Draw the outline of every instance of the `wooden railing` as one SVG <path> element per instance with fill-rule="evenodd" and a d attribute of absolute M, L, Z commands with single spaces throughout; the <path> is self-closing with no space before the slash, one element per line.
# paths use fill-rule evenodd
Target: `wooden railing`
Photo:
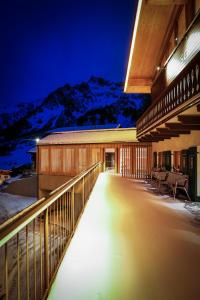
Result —
<path fill-rule="evenodd" d="M 46 298 L 49 290 L 66 249 L 74 233 L 77 223 L 92 189 L 102 168 L 102 163 L 97 163 L 87 170 L 54 191 L 46 198 L 41 199 L 4 223 L 0 225 L 0 298 L 8 300 L 13 299 L 32 299 L 37 300 Z"/>
<path fill-rule="evenodd" d="M 172 83 L 163 95 L 148 108 L 138 121 L 136 126 L 137 128 L 137 135 L 140 135 L 143 131 L 162 118 L 177 108 L 182 104 L 187 102 L 189 98 L 190 99 L 199 93 L 200 89 L 200 63 L 196 61 L 195 65 L 191 64 L 190 68 L 187 68 L 187 73 L 176 80 Z"/>
<path fill-rule="evenodd" d="M 166 118 L 178 109 L 185 106 L 189 100 L 199 97 L 200 89 L 200 13 L 198 13 L 182 40 L 173 53 L 158 77 L 152 88 L 152 93 L 155 98 L 153 102 L 137 122 L 137 137 L 141 136 L 143 132 L 148 131 L 148 128 L 152 129 L 158 123 L 160 124 L 165 122 Z"/>

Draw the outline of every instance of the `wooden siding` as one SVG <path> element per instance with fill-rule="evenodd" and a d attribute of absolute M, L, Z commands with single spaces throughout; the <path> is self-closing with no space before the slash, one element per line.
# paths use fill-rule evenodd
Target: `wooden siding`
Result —
<path fill-rule="evenodd" d="M 197 13 L 200 8 L 200 0 L 195 0 L 195 13 Z"/>
<path fill-rule="evenodd" d="M 121 172 L 123 177 L 135 178 L 136 179 L 143 178 L 147 178 L 149 175 L 151 171 L 152 165 L 152 151 L 151 146 L 139 145 L 130 145 L 128 146 L 124 145 L 120 147 L 121 165 Z"/>
<path fill-rule="evenodd" d="M 63 148 L 63 172 L 67 174 L 68 173 L 70 175 L 75 173 L 75 149 L 73 148 Z"/>
<path fill-rule="evenodd" d="M 96 162 L 100 161 L 104 162 L 105 149 L 110 148 L 115 149 L 115 172 L 127 177 L 138 178 L 143 178 L 150 172 L 151 166 L 151 144 L 147 143 L 138 143 L 118 144 L 98 144 L 76 145 L 60 145 L 38 146 L 38 153 L 37 153 L 39 166 L 37 166 L 38 174 L 74 176 L 86 169 Z"/>
<path fill-rule="evenodd" d="M 165 91 L 170 85 L 181 73 L 191 62 L 197 56 L 199 52 L 199 47 L 200 39 L 199 41 L 200 21 L 200 17 L 198 17 L 184 38 L 167 63 L 164 69 L 162 69 L 159 75 L 155 81 L 152 86 L 152 102 L 156 102 L 159 96 L 165 92 Z M 184 19 L 186 18 L 181 15 L 184 14 L 184 9 L 179 17 L 178 27 L 179 33 L 175 38 L 174 30 L 169 43 L 173 44 L 173 47 L 169 45 L 167 49 L 171 52 L 175 46 L 174 42 L 177 37 L 180 42 L 183 33 L 185 33 L 185 25 Z"/>
<path fill-rule="evenodd" d="M 135 23 L 133 39 L 132 40 L 132 46 L 129 58 L 129 64 L 127 70 L 125 88 L 125 92 L 135 92 L 142 93 L 141 89 L 143 86 L 150 89 L 157 78 L 159 74 L 156 70 L 159 65 L 162 69 L 178 44 L 181 40 L 198 11 L 200 4 L 199 0 L 194 0 L 179 2 L 176 6 L 174 1 L 165 5 L 161 0 L 162 5 L 158 5 L 153 1 L 146 1 L 142 0 L 141 9 L 139 5 L 137 10 L 139 18 L 138 22 Z M 166 80 L 166 87 L 173 81 L 174 77 L 172 78 L 167 73 Z M 176 72 L 180 73 L 182 69 L 174 67 Z M 184 62 L 184 66 L 193 58 L 188 56 L 189 60 Z M 164 87 L 160 86 L 160 91 L 162 91 Z M 147 89 L 143 92 L 151 93 Z M 155 100 L 154 94 L 152 99 Z M 145 86 L 142 82 L 146 82 Z M 157 96 L 160 95 L 158 91 Z"/>
<path fill-rule="evenodd" d="M 39 162 L 40 172 L 44 173 L 48 173 L 49 171 L 49 167 L 50 165 L 49 160 L 50 162 L 49 157 L 49 148 L 47 147 L 42 147 L 44 148 L 40 149 Z"/>

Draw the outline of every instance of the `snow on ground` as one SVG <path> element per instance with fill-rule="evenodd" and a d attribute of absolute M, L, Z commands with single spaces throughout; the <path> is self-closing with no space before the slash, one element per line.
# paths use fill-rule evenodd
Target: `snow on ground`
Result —
<path fill-rule="evenodd" d="M 25 208 L 29 206 L 36 201 L 36 198 L 32 197 L 26 197 L 19 195 L 14 195 L 6 193 L 1 193 L 0 191 L 0 223 L 4 222 L 6 220 L 13 215 L 19 212 Z"/>
<path fill-rule="evenodd" d="M 176 212 L 188 214 L 190 217 L 195 218 L 195 220 L 200 222 L 200 202 L 193 202 L 185 200 L 188 198 L 184 198 L 186 199 L 184 200 L 175 199 L 161 187 L 160 191 L 159 193 L 158 188 L 151 184 L 147 183 L 145 189 L 155 194 L 159 201 L 163 199 L 163 201 L 159 203 L 161 203 L 161 205 L 165 206 L 176 211 Z"/>

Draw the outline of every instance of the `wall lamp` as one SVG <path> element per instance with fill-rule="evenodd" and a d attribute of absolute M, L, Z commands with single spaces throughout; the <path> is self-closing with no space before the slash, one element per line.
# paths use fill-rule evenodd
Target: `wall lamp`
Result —
<path fill-rule="evenodd" d="M 158 71 L 165 69 L 165 67 L 157 66 L 156 69 Z"/>

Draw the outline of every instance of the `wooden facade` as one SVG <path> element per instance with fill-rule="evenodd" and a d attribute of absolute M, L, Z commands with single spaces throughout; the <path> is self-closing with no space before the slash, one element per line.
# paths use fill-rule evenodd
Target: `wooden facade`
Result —
<path fill-rule="evenodd" d="M 124 176 L 135 178 L 143 178 L 150 174 L 151 166 L 151 143 L 107 143 L 105 144 L 98 144 L 56 145 L 42 145 L 38 146 L 37 158 L 38 162 L 37 167 L 37 173 L 40 175 L 63 175 L 71 177 L 75 176 L 92 165 L 99 161 L 104 162 L 104 170 L 106 170 L 106 165 L 105 154 L 108 148 L 113 150 L 115 156 L 114 161 L 114 173 L 120 173 Z"/>
<path fill-rule="evenodd" d="M 81 172 L 87 169 L 91 166 L 100 161 L 103 162 L 103 171 L 107 171 L 115 173 L 119 173 L 124 177 L 140 179 L 138 178 L 146 178 L 149 176 L 152 167 L 151 162 L 151 143 L 140 143 L 118 143 L 86 144 L 78 144 L 74 145 L 70 144 L 62 145 L 38 145 L 37 154 L 38 193 L 38 197 L 40 198 L 46 195 L 53 190 Z M 112 151 L 114 158 L 113 170 L 108 164 L 107 166 L 106 155 L 107 151 Z"/>
<path fill-rule="evenodd" d="M 138 4 L 132 39 L 124 91 L 128 93 L 151 93 L 155 81 L 165 67 L 169 59 L 173 54 L 175 49 L 180 43 L 189 27 L 199 13 L 200 5 L 200 0 L 180 1 L 160 1 L 138 0 Z M 164 81 L 159 83 L 160 90 L 163 90 Z M 154 91 L 152 95 L 152 100 L 155 100 L 154 94 L 156 90 L 154 86 Z M 180 72 L 179 67 L 174 69 Z"/>
<path fill-rule="evenodd" d="M 140 142 L 152 142 L 153 162 L 154 168 L 163 169 L 170 171 L 177 171 L 189 176 L 189 193 L 192 200 L 200 200 L 200 158 L 200 154 L 198 150 L 200 147 L 200 0 L 182 1 L 138 0 L 137 18 L 135 22 L 134 31 L 127 72 L 125 88 L 125 92 L 140 92 L 140 87 L 138 87 L 136 80 L 140 66 L 144 66 L 142 75 L 140 73 L 140 82 L 145 79 L 149 81 L 149 92 L 151 96 L 151 104 L 137 122 L 137 137 Z M 163 15 L 164 9 L 166 13 L 164 18 Z M 141 52 L 140 58 L 137 54 Z"/>
<path fill-rule="evenodd" d="M 39 180 L 39 197 L 45 195 L 76 175 L 89 168 L 97 162 L 103 162 L 103 171 L 121 174 L 122 176 L 132 178 L 145 178 L 150 175 L 151 167 L 151 143 L 142 142 L 138 142 L 136 138 L 136 128 L 114 128 L 116 129 L 75 131 L 57 132 L 53 133 L 41 139 L 37 145 L 37 172 Z"/>

